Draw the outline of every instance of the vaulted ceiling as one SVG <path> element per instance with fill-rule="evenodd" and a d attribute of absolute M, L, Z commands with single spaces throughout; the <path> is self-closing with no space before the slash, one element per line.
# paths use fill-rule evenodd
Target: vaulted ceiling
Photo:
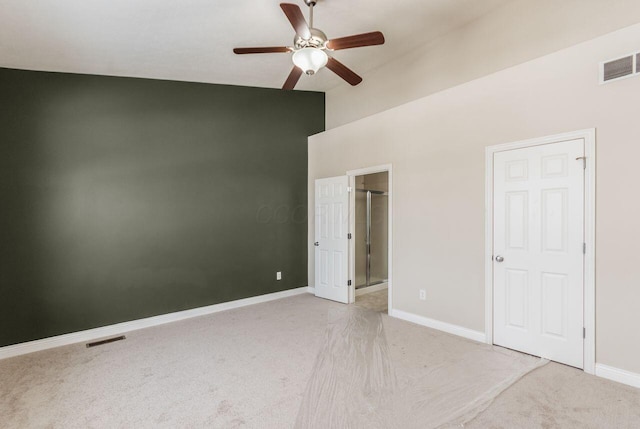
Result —
<path fill-rule="evenodd" d="M 280 9 L 278 0 L 40 0 L 0 0 L 0 67 L 179 80 L 239 85 L 280 88 L 292 67 L 290 54 L 233 55 L 232 48 L 242 46 L 292 46 L 294 31 Z M 509 0 L 319 0 L 314 13 L 314 24 L 332 38 L 376 30 L 383 31 L 387 41 L 385 45 L 334 52 L 335 57 L 366 78 L 366 73 L 487 13 Z M 324 91 L 346 83 L 324 68 L 314 77 L 303 76 L 296 89 Z M 307 16 L 308 12 L 303 0 L 285 0 L 299 5 Z"/>

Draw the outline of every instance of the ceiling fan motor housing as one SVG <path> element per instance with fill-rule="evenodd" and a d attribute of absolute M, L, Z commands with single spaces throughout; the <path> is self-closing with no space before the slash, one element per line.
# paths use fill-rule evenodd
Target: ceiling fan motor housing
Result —
<path fill-rule="evenodd" d="M 309 39 L 305 39 L 298 35 L 295 36 L 294 41 L 294 46 L 296 50 L 308 47 L 322 49 L 326 48 L 327 37 L 325 33 L 318 29 L 314 28 L 310 28 L 311 38 Z"/>

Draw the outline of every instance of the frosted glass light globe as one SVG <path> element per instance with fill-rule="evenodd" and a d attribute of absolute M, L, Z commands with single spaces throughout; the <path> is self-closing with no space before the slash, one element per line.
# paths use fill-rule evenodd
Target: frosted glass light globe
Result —
<path fill-rule="evenodd" d="M 294 52 L 292 57 L 293 63 L 308 75 L 314 75 L 318 70 L 326 65 L 328 61 L 328 56 L 323 50 L 311 47 L 306 47 Z"/>

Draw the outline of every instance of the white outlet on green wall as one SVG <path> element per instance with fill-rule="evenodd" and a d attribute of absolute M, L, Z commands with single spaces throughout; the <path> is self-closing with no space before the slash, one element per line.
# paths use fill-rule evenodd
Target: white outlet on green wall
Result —
<path fill-rule="evenodd" d="M 279 270 L 276 274 L 276 280 L 281 280 L 282 278 L 282 274 Z"/>

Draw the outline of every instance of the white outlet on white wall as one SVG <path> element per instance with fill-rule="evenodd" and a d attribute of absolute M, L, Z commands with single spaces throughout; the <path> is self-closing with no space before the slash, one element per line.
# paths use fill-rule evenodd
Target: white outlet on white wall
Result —
<path fill-rule="evenodd" d="M 276 280 L 281 280 L 282 278 L 282 273 L 278 271 L 276 274 Z"/>
<path fill-rule="evenodd" d="M 424 289 L 420 289 L 419 292 L 419 299 L 425 301 L 426 299 L 426 290 Z"/>

